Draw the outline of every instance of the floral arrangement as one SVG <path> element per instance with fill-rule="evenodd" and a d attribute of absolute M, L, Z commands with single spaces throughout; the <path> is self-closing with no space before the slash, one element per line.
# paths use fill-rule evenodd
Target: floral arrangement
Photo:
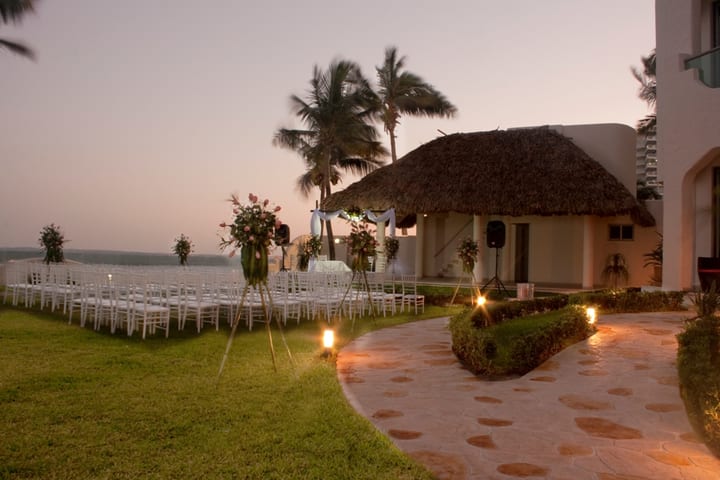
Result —
<path fill-rule="evenodd" d="M 64 258 L 63 247 L 66 240 L 59 226 L 57 226 L 53 223 L 46 226 L 42 229 L 39 243 L 45 252 L 44 261 L 46 264 L 63 262 Z"/>
<path fill-rule="evenodd" d="M 352 223 L 351 232 L 347 239 L 348 248 L 353 257 L 352 262 L 352 267 L 353 271 L 364 271 L 369 269 L 369 261 L 368 257 L 375 256 L 378 244 L 374 237 L 373 232 L 369 231 L 368 226 L 366 222 Z"/>
<path fill-rule="evenodd" d="M 395 259 L 397 257 L 397 253 L 399 249 L 399 240 L 394 237 L 387 236 L 384 240 L 384 244 L 385 254 L 388 261 Z"/>
<path fill-rule="evenodd" d="M 282 209 L 279 205 L 271 209 L 269 200 L 259 201 L 258 197 L 250 193 L 248 197 L 250 202 L 247 206 L 242 204 L 235 194 L 228 200 L 232 203 L 234 219 L 230 224 L 222 222 L 219 227 L 229 229 L 229 236 L 221 236 L 220 249 L 232 248 L 230 256 L 234 256 L 238 248 L 241 250 L 241 263 L 246 281 L 252 286 L 266 284 L 268 271 L 268 251 L 275 238 L 275 229 L 280 228 L 281 222 L 276 214 Z"/>
<path fill-rule="evenodd" d="M 304 252 L 307 256 L 312 257 L 317 257 L 321 253 L 322 247 L 322 241 L 320 237 L 316 235 L 312 235 L 310 239 L 308 239 L 304 245 Z"/>
<path fill-rule="evenodd" d="M 175 243 L 172 250 L 179 258 L 180 265 L 184 266 L 187 264 L 189 255 L 193 252 L 193 248 L 194 246 L 190 238 L 182 234 L 177 238 L 175 239 Z"/>
<path fill-rule="evenodd" d="M 345 213 L 349 221 L 354 224 L 360 222 L 364 217 L 364 211 L 358 207 L 354 206 L 345 210 Z"/>
<path fill-rule="evenodd" d="M 458 255 L 462 263 L 463 272 L 464 272 L 472 275 L 478 253 L 478 243 L 470 238 L 465 238 L 461 243 L 457 250 Z"/>

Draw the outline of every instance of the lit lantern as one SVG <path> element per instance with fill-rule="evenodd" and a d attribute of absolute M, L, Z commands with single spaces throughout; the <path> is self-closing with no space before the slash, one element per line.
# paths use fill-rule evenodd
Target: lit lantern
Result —
<path fill-rule="evenodd" d="M 323 339 L 324 355 L 329 355 L 332 351 L 334 344 L 334 331 L 331 329 L 325 329 L 323 333 Z"/>
<path fill-rule="evenodd" d="M 597 314 L 596 309 L 592 307 L 588 307 L 587 309 L 586 307 L 586 314 L 588 321 L 589 324 L 595 324 L 597 320 Z"/>
<path fill-rule="evenodd" d="M 323 346 L 326 348 L 332 348 L 334 344 L 334 331 L 331 329 L 325 329 L 323 335 Z"/>

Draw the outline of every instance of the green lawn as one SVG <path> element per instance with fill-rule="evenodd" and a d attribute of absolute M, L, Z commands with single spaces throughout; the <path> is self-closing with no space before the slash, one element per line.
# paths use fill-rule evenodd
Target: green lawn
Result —
<path fill-rule="evenodd" d="M 161 334 L 146 340 L 69 325 L 63 316 L 0 307 L 0 478 L 80 479 L 85 478 L 186 478 L 312 479 L 430 479 L 430 474 L 402 453 L 347 404 L 337 380 L 334 362 L 321 358 L 319 341 L 322 325 L 305 322 L 287 327 L 285 334 L 295 362 L 290 362 L 277 330 L 273 330 L 279 369 L 274 372 L 264 329 L 239 329 L 219 384 L 215 381 L 229 331 L 226 327 L 219 332 L 207 328 L 199 335 L 190 329 L 166 339 Z M 363 332 L 417 319 L 416 317 L 400 317 L 357 320 L 353 333 L 347 320 L 340 326 L 340 344 Z M 450 311 L 430 306 L 422 318 L 449 315 Z"/>

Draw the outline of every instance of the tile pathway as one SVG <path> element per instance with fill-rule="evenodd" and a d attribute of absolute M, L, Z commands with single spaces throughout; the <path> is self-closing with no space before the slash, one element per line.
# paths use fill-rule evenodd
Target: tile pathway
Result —
<path fill-rule="evenodd" d="M 462 368 L 452 353 L 446 318 L 419 321 L 362 335 L 338 353 L 338 373 L 344 392 L 351 404 L 402 450 L 430 469 L 440 479 L 505 479 L 532 478 L 576 480 L 720 480 L 720 463 L 692 433 L 679 393 L 675 359 L 677 344 L 675 335 L 681 330 L 685 312 L 601 316 L 598 334 L 565 350 L 529 374 L 517 379 L 493 382 L 481 380 Z"/>

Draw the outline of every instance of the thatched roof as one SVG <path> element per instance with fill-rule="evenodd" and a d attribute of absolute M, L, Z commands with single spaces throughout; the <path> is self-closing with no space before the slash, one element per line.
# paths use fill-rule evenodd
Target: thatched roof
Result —
<path fill-rule="evenodd" d="M 585 215 L 612 216 L 629 214 L 635 222 L 645 226 L 655 225 L 654 218 L 626 187 L 568 138 L 548 127 L 455 134 L 440 137 L 417 148 L 394 163 L 381 168 L 327 198 L 322 207 L 329 210 L 353 207 L 381 210 L 395 208 L 399 218 L 418 213 L 458 212 L 467 214 L 517 216 Z"/>

